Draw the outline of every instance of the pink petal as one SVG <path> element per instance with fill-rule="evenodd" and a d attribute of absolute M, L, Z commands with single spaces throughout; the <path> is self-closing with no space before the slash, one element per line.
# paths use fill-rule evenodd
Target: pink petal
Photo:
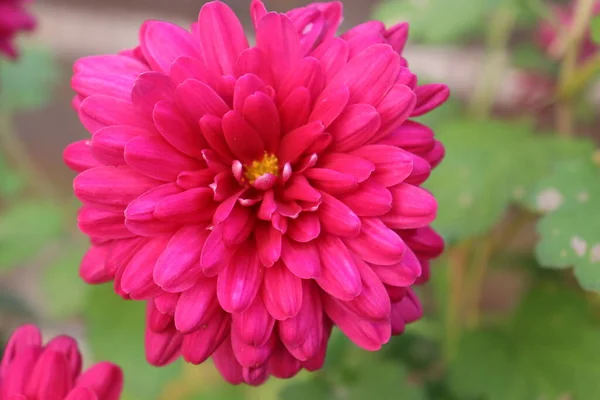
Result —
<path fill-rule="evenodd" d="M 77 172 L 82 172 L 93 167 L 101 166 L 101 164 L 93 155 L 91 143 L 89 140 L 81 140 L 68 145 L 63 152 L 63 159 L 69 168 Z"/>
<path fill-rule="evenodd" d="M 386 137 L 379 140 L 377 143 L 399 147 L 411 152 L 426 152 L 432 150 L 434 143 L 434 134 L 432 130 L 426 126 L 414 121 L 406 121 L 406 122 L 386 136 Z"/>
<path fill-rule="evenodd" d="M 343 85 L 331 88 L 326 88 L 316 100 L 312 111 L 309 117 L 309 122 L 321 121 L 323 125 L 327 128 L 340 116 L 345 109 L 350 96 L 349 88 Z"/>
<path fill-rule="evenodd" d="M 136 79 L 135 84 L 131 93 L 131 98 L 132 102 L 138 109 L 142 113 L 151 118 L 153 114 L 154 107 L 158 102 L 166 100 L 174 100 L 175 94 L 175 87 L 168 75 L 161 73 L 152 71 L 143 73 Z"/>
<path fill-rule="evenodd" d="M 185 111 L 191 120 L 197 121 L 205 115 L 209 114 L 221 117 L 229 111 L 229 107 L 215 91 L 204 83 L 193 79 L 189 79 L 177 87 L 177 103 L 180 108 Z"/>
<path fill-rule="evenodd" d="M 139 173 L 126 166 L 118 167 L 107 167 L 98 167 L 84 171 L 76 177 L 73 184 L 75 195 L 84 203 L 96 205 L 104 209 L 110 210 L 121 211 L 132 201 L 145 192 L 153 188 L 158 182 Z"/>
<path fill-rule="evenodd" d="M 167 245 L 169 241 L 169 236 L 163 236 L 151 240 L 136 253 L 126 267 L 121 278 L 121 287 L 125 293 L 138 297 L 147 297 L 143 295 L 148 291 L 153 291 L 155 284 L 153 278 L 153 272 L 156 261 Z"/>
<path fill-rule="evenodd" d="M 71 390 L 65 400 L 98 400 L 98 398 L 94 392 L 90 389 L 86 388 L 78 388 Z M 11 400 L 27 400 L 26 396 L 16 395 L 16 397 L 11 397 Z"/>
<path fill-rule="evenodd" d="M 178 175 L 176 183 L 180 188 L 185 189 L 192 189 L 200 187 L 205 187 L 210 185 L 214 180 L 215 176 L 214 172 L 207 168 L 197 171 L 186 171 L 182 172 Z"/>
<path fill-rule="evenodd" d="M 448 87 L 443 84 L 428 84 L 419 86 L 418 86 L 415 91 L 417 98 L 417 104 L 411 116 L 416 117 L 424 114 L 440 106 L 449 98 L 450 92 Z"/>
<path fill-rule="evenodd" d="M 374 136 L 380 127 L 381 123 L 381 119 L 376 109 L 372 106 L 368 104 L 353 104 L 345 109 L 344 111 L 331 126 L 329 129 L 334 139 L 332 145 L 332 150 L 343 152 L 355 149 L 367 142 Z"/>
<path fill-rule="evenodd" d="M 414 154 L 410 153 L 413 159 L 413 169 L 411 173 L 404 182 L 412 185 L 419 186 L 429 178 L 432 169 L 432 165 L 426 160 Z"/>
<path fill-rule="evenodd" d="M 75 388 L 85 388 L 91 390 L 96 395 L 98 400 L 116 400 L 120 399 L 123 388 L 124 382 L 123 372 L 119 366 L 106 362 L 100 362 L 87 369 L 78 379 Z"/>
<path fill-rule="evenodd" d="M 204 362 L 211 356 L 216 355 L 216 350 L 225 343 L 230 331 L 230 327 L 231 319 L 228 314 L 219 311 L 212 319 L 203 324 L 199 329 L 192 333 L 184 335 L 182 350 L 183 356 L 186 361 L 196 365 Z M 217 363 L 215 356 L 215 365 Z"/>
<path fill-rule="evenodd" d="M 92 207 L 82 207 L 78 214 L 78 228 L 84 233 L 90 236 L 106 239 L 117 239 L 135 236 L 129 231 L 125 225 L 125 217 L 123 212 L 118 213 L 99 209 Z"/>
<path fill-rule="evenodd" d="M 204 275 L 209 276 L 215 276 L 228 265 L 234 254 L 236 249 L 235 247 L 228 247 L 222 237 L 223 231 L 222 225 L 217 225 L 211 232 L 202 248 L 201 259 L 201 264 Z"/>
<path fill-rule="evenodd" d="M 358 188 L 358 183 L 355 177 L 349 174 L 343 173 L 329 169 L 319 168 L 311 168 L 305 172 L 306 177 L 311 181 L 312 185 L 321 190 L 322 194 L 326 192 L 333 195 L 340 195 L 352 192 Z"/>
<path fill-rule="evenodd" d="M 202 271 L 200 265 L 200 257 L 202 248 L 208 236 L 208 232 L 205 228 L 196 226 L 186 226 L 179 229 L 172 237 L 164 250 L 157 259 L 154 267 L 153 276 L 154 281 L 162 288 L 167 291 L 176 293 L 184 291 L 192 287 L 196 283 L 196 278 L 202 275 Z"/>
<path fill-rule="evenodd" d="M 347 42 L 340 38 L 333 38 L 330 40 L 325 41 L 312 52 L 312 56 L 318 59 L 321 63 L 326 74 L 326 80 L 329 81 L 338 74 L 338 73 L 347 62 L 349 54 L 349 50 Z"/>
<path fill-rule="evenodd" d="M 356 264 L 360 272 L 362 284 L 362 291 L 357 297 L 345 304 L 347 308 L 361 317 L 371 320 L 388 320 L 391 312 L 391 302 L 385 287 L 374 271 L 364 261 L 356 259 Z"/>
<path fill-rule="evenodd" d="M 323 41 L 327 40 L 334 36 L 342 20 L 343 7 L 341 2 L 333 2 L 329 3 L 317 3 L 291 10 L 286 13 L 294 23 L 300 35 L 300 40 L 303 51 L 305 54 L 311 51 Z"/>
<path fill-rule="evenodd" d="M 229 335 L 215 352 L 213 356 L 213 361 L 215 366 L 227 382 L 236 385 L 243 382 L 243 375 L 242 368 L 235 358 L 231 342 L 231 338 Z"/>
<path fill-rule="evenodd" d="M 101 95 L 94 95 L 83 100 L 79 109 L 79 117 L 83 125 L 89 132 L 93 133 L 102 128 L 113 125 L 125 125 L 135 127 L 145 128 L 153 130 L 153 126 L 150 120 L 144 118 L 138 114 L 132 103 L 112 97 Z"/>
<path fill-rule="evenodd" d="M 288 133 L 282 139 L 279 148 L 278 157 L 281 164 L 297 161 L 314 142 L 330 135 L 324 132 L 324 126 L 320 121 L 315 121 L 303 126 Z"/>
<path fill-rule="evenodd" d="M 335 197 L 323 192 L 322 195 L 323 201 L 317 212 L 322 226 L 323 230 L 334 235 L 345 237 L 352 237 L 358 235 L 361 229 L 361 220 L 351 209 Z"/>
<path fill-rule="evenodd" d="M 179 26 L 165 22 L 159 21 L 146 21 L 142 26 L 140 32 L 140 39 L 141 49 L 145 58 L 153 69 L 162 72 L 168 72 L 172 63 L 179 57 L 186 56 L 202 59 L 202 55 L 199 47 L 191 34 Z"/>
<path fill-rule="evenodd" d="M 202 134 L 211 149 L 220 156 L 221 159 L 225 162 L 230 162 L 234 158 L 224 137 L 221 118 L 213 115 L 207 114 L 200 119 L 199 123 Z"/>
<path fill-rule="evenodd" d="M 424 158 L 431 164 L 431 168 L 435 168 L 443 159 L 445 155 L 445 149 L 441 142 L 436 140 L 433 147 L 431 151 L 424 155 Z"/>
<path fill-rule="evenodd" d="M 288 227 L 287 234 L 291 239 L 298 242 L 305 243 L 317 238 L 321 232 L 321 223 L 318 214 L 314 213 L 303 213 L 296 219 L 291 221 Z"/>
<path fill-rule="evenodd" d="M 392 265 L 401 261 L 405 253 L 406 245 L 398 235 L 390 229 L 378 218 L 361 218 L 361 231 L 359 235 L 355 237 L 344 238 L 344 242 L 354 253 L 365 261 L 375 264 L 384 265 Z"/>
<path fill-rule="evenodd" d="M 156 236 L 174 230 L 178 227 L 177 224 L 158 220 L 154 214 L 157 205 L 159 201 L 173 194 L 182 192 L 175 184 L 163 184 L 152 189 L 140 196 L 129 204 L 125 210 L 125 215 L 126 219 L 125 223 L 128 229 L 134 233 L 143 236 Z"/>
<path fill-rule="evenodd" d="M 156 308 L 160 313 L 172 315 L 174 314 L 176 306 L 180 296 L 179 294 L 171 293 L 165 293 L 155 298 L 154 300 Z"/>
<path fill-rule="evenodd" d="M 375 165 L 375 171 L 373 174 L 373 180 L 385 187 L 390 187 L 398 184 L 402 182 L 412 173 L 415 156 L 408 152 L 397 147 L 389 145 L 368 145 L 355 150 L 351 154 L 370 161 Z"/>
<path fill-rule="evenodd" d="M 187 56 L 182 56 L 175 59 L 175 60 L 171 65 L 168 74 L 175 85 L 179 85 L 191 78 L 205 83 L 211 87 L 216 88 L 221 74 L 217 74 L 207 68 L 203 60 Z"/>
<path fill-rule="evenodd" d="M 434 197 L 427 191 L 418 187 L 402 183 L 389 189 L 393 197 L 392 208 L 389 213 L 381 217 L 381 220 L 388 226 L 395 229 L 409 229 L 422 227 L 427 225 L 435 219 L 437 210 L 437 203 Z"/>
<path fill-rule="evenodd" d="M 197 188 L 170 195 L 159 200 L 156 205 L 154 212 L 154 216 L 162 221 L 183 224 L 204 224 L 210 221 L 215 209 L 215 204 L 213 200 L 213 191 L 209 188 Z"/>
<path fill-rule="evenodd" d="M 352 256 L 342 240 L 335 236 L 327 235 L 317 241 L 317 246 L 322 266 L 322 272 L 320 277 L 316 278 L 316 281 L 323 290 L 332 296 L 343 301 L 349 301 L 357 297 L 360 293 L 362 289 L 360 274 Z"/>
<path fill-rule="evenodd" d="M 316 99 L 321 93 L 324 87 L 324 82 L 325 78 L 324 71 L 320 63 L 316 58 L 310 57 L 306 57 L 301 60 L 295 68 L 285 79 L 282 83 L 277 94 L 277 98 L 280 102 L 286 99 L 293 89 L 300 86 L 308 89 L 312 99 Z"/>
<path fill-rule="evenodd" d="M 377 111 L 381 117 L 381 128 L 377 134 L 373 139 L 375 141 L 379 138 L 385 137 L 390 132 L 405 122 L 413 111 L 417 101 L 415 93 L 408 87 L 402 84 L 396 84 L 389 90 L 381 102 L 377 106 Z"/>
<path fill-rule="evenodd" d="M 394 50 L 400 54 L 402 53 L 408 38 L 409 24 L 405 22 L 398 24 L 387 30 L 385 36 L 387 43 L 391 45 Z"/>
<path fill-rule="evenodd" d="M 145 339 L 146 359 L 151 365 L 158 366 L 162 366 L 167 365 L 179 357 L 181 350 L 181 346 L 183 342 L 184 336 L 176 332 L 174 329 L 159 333 L 153 332 L 149 329 L 146 329 Z"/>
<path fill-rule="evenodd" d="M 353 155 L 341 153 L 330 152 L 320 159 L 319 167 L 336 171 L 346 174 L 354 176 L 359 184 L 360 183 L 368 179 L 375 170 L 375 165 L 370 161 Z"/>
<path fill-rule="evenodd" d="M 125 147 L 125 160 L 133 169 L 150 177 L 167 182 L 176 180 L 180 172 L 187 170 L 194 170 L 201 169 L 203 166 L 199 160 L 188 157 L 178 151 L 161 138 L 157 136 L 147 137 L 139 136 L 130 140 Z"/>
<path fill-rule="evenodd" d="M 71 80 L 71 85 L 78 95 L 85 97 L 96 95 L 104 95 L 125 100 L 131 99 L 131 92 L 136 78 L 136 74 L 126 73 L 120 73 L 99 71 L 90 73 L 75 73 Z"/>
<path fill-rule="evenodd" d="M 314 284 L 307 281 L 303 281 L 302 307 L 296 316 L 280 322 L 278 324 L 280 339 L 291 354 L 299 360 L 304 361 L 314 356 L 320 348 L 324 336 L 323 317 L 322 307 L 318 288 Z"/>
<path fill-rule="evenodd" d="M 280 124 L 278 111 L 272 99 L 264 93 L 257 92 L 247 98 L 243 106 L 242 115 L 247 122 L 258 132 L 265 146 L 265 150 L 270 153 L 275 152 L 280 136 Z"/>
<path fill-rule="evenodd" d="M 279 108 L 279 112 L 281 120 L 281 132 L 284 134 L 288 133 L 306 124 L 311 112 L 311 101 L 312 101 L 309 89 L 302 87 L 296 87 L 285 99 L 281 104 Z"/>
<path fill-rule="evenodd" d="M 125 75 L 129 75 L 135 77 L 144 72 L 148 71 L 148 66 L 138 60 L 133 58 L 114 54 L 116 55 L 103 55 L 82 57 L 75 62 L 73 68 L 75 74 L 80 74 L 93 76 L 102 73 Z"/>
<path fill-rule="evenodd" d="M 232 314 L 232 333 L 242 342 L 248 345 L 256 347 L 264 345 L 270 338 L 275 324 L 275 320 L 269 313 L 265 306 L 261 296 L 256 296 L 252 305 L 242 313 L 236 313 Z"/>
<path fill-rule="evenodd" d="M 265 305 L 270 314 L 277 320 L 284 320 L 295 316 L 299 311 L 302 305 L 302 280 L 295 275 L 281 263 L 278 263 L 272 267 L 265 270 L 262 291 L 262 297 Z"/>
<path fill-rule="evenodd" d="M 345 335 L 349 337 L 357 346 L 369 351 L 376 351 L 380 349 L 382 345 L 388 342 L 391 336 L 391 325 L 389 320 L 379 321 L 369 321 L 342 306 L 339 301 L 328 296 L 324 296 L 323 300 L 326 313 Z"/>
<path fill-rule="evenodd" d="M 321 272 L 321 263 L 315 242 L 301 243 L 282 237 L 282 250 L 281 257 L 284 263 L 293 274 L 303 279 L 311 279 L 320 276 Z"/>
<path fill-rule="evenodd" d="M 97 131 L 92 137 L 91 143 L 92 147 L 91 149 L 93 154 L 96 159 L 106 165 L 111 165 L 116 166 L 126 164 L 124 156 L 125 147 L 128 141 L 138 136 L 149 136 L 153 133 L 143 129 L 127 126 L 120 126 L 108 126 Z"/>
<path fill-rule="evenodd" d="M 271 67 L 276 84 L 282 82 L 285 77 L 297 64 L 301 56 L 301 48 L 298 34 L 292 21 L 287 17 L 281 14 L 273 13 L 268 13 L 259 21 L 256 31 L 256 39 L 257 47 L 265 52 Z"/>
<path fill-rule="evenodd" d="M 235 69 L 238 77 L 247 73 L 251 73 L 257 76 L 265 82 L 271 85 L 273 84 L 273 75 L 265 52 L 256 47 L 252 47 L 243 51 L 238 58 Z"/>
<path fill-rule="evenodd" d="M 255 239 L 259 258 L 265 267 L 270 267 L 279 260 L 282 249 L 282 234 L 270 224 L 261 223 L 257 225 L 255 232 Z"/>
<path fill-rule="evenodd" d="M 311 202 L 319 202 L 321 199 L 321 193 L 317 190 L 312 187 L 304 176 L 300 174 L 294 174 L 291 178 L 287 183 L 282 195 L 285 200 L 299 200 Z"/>
<path fill-rule="evenodd" d="M 434 230 L 428 226 L 426 227 L 420 228 L 410 231 L 404 231 L 402 235 L 403 239 L 411 248 L 416 253 L 428 258 L 436 258 L 441 255 L 444 249 L 444 239 Z"/>
<path fill-rule="evenodd" d="M 350 208 L 357 216 L 364 217 L 375 217 L 380 216 L 390 211 L 392 204 L 392 196 L 390 191 L 375 181 L 375 179 L 369 179 L 359 185 L 357 191 L 348 195 L 341 197 L 340 200 Z"/>
<path fill-rule="evenodd" d="M 201 326 L 212 322 L 217 317 L 217 313 L 220 312 L 220 306 L 216 299 L 216 279 L 197 279 L 195 285 L 181 294 L 177 303 L 174 316 L 175 325 L 178 331 L 187 334 L 203 328 Z"/>
<path fill-rule="evenodd" d="M 414 253 L 410 248 L 407 248 L 403 258 L 399 263 L 387 266 L 375 265 L 370 265 L 375 273 L 382 282 L 388 285 L 396 287 L 407 287 L 415 283 L 416 279 L 421 275 L 421 265 Z"/>
<path fill-rule="evenodd" d="M 29 379 L 24 391 L 28 398 L 33 398 L 43 400 L 53 400 L 53 397 L 61 399 L 67 395 L 71 385 L 66 358 L 58 352 L 45 349 L 39 357 L 33 369 L 29 374 Z"/>
<path fill-rule="evenodd" d="M 211 2 L 204 5 L 201 9 L 198 21 L 200 42 L 204 51 L 204 54 L 210 68 L 215 72 L 221 75 L 233 75 L 235 70 L 235 64 L 238 57 L 242 51 L 248 47 L 248 43 L 242 26 L 235 14 L 226 4 L 219 2 Z"/>
<path fill-rule="evenodd" d="M 223 116 L 222 125 L 224 137 L 233 155 L 244 164 L 248 164 L 255 160 L 259 160 L 263 157 L 265 150 L 264 144 L 259 133 L 246 122 L 241 115 L 234 111 L 230 111 Z"/>
<path fill-rule="evenodd" d="M 332 80 L 329 85 L 334 87 L 343 84 L 347 85 L 350 91 L 350 103 L 364 103 L 374 105 L 378 104 L 388 90 L 392 87 L 400 70 L 401 66 L 400 57 L 394 52 L 390 46 L 383 44 L 377 44 L 368 48 L 349 61 Z"/>
<path fill-rule="evenodd" d="M 255 29 L 260 21 L 267 13 L 266 7 L 264 5 L 261 0 L 252 0 L 250 7 L 250 13 Z"/>
<path fill-rule="evenodd" d="M 230 215 L 223 223 L 223 240 L 229 245 L 233 245 L 240 244 L 247 240 L 254 230 L 256 223 L 256 217 L 248 208 L 237 204 L 233 209 Z"/>
<path fill-rule="evenodd" d="M 183 154 L 200 159 L 202 158 L 201 150 L 207 147 L 206 142 L 196 128 L 181 116 L 179 111 L 175 103 L 168 101 L 159 101 L 153 109 L 153 117 L 156 127 L 164 139 L 177 150 Z"/>
<path fill-rule="evenodd" d="M 109 246 L 92 246 L 86 253 L 83 258 L 80 266 L 79 273 L 80 277 L 88 284 L 95 284 L 104 283 L 113 279 L 106 270 L 105 265 Z"/>
<path fill-rule="evenodd" d="M 248 371 L 249 368 L 254 368 L 262 366 L 266 363 L 272 354 L 277 343 L 276 336 L 272 335 L 266 343 L 260 346 L 252 346 L 245 343 L 239 339 L 236 334 L 231 334 L 233 351 L 236 359 L 244 369 L 244 371 Z M 253 381 L 253 377 L 249 376 L 249 380 Z"/>
<path fill-rule="evenodd" d="M 228 312 L 242 312 L 249 308 L 258 292 L 262 280 L 263 270 L 258 257 L 257 252 L 253 245 L 249 243 L 244 243 L 239 248 L 223 272 L 219 274 L 217 288 L 217 295 L 219 302 L 224 310 Z M 207 241 L 205 247 L 210 243 Z"/>
<path fill-rule="evenodd" d="M 255 93 L 255 92 L 264 91 L 266 86 L 264 82 L 257 76 L 253 74 L 244 74 L 236 80 L 235 84 L 233 102 L 233 108 L 236 112 L 241 113 L 244 104 L 247 98 Z"/>
<path fill-rule="evenodd" d="M 288 379 L 294 377 L 300 370 L 302 366 L 301 362 L 294 357 L 287 351 L 282 344 L 272 355 L 269 361 L 269 372 L 274 376 L 281 379 Z"/>

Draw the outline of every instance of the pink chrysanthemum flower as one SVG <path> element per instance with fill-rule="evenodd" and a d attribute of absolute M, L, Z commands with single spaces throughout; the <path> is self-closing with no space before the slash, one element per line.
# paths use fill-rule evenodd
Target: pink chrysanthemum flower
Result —
<path fill-rule="evenodd" d="M 228 382 L 260 384 L 270 375 L 287 379 L 303 368 L 315 370 L 322 366 L 332 325 L 336 325 L 359 346 L 374 351 L 422 314 L 411 285 L 428 277 L 428 261 L 441 253 L 444 241 L 427 225 L 435 219 L 437 204 L 432 195 L 420 187 L 445 152 L 429 128 L 407 118 L 422 115 L 444 102 L 449 95 L 446 85 L 419 85 L 400 54 L 408 36 L 406 23 L 387 30 L 381 22 L 367 22 L 336 38 L 343 10 L 340 3 L 318 3 L 283 14 L 268 13 L 260 0 L 251 3 L 257 46 L 251 47 L 235 14 L 222 1 L 205 4 L 190 32 L 166 22 L 148 21 L 141 27 L 139 48 L 116 55 L 85 58 L 76 63 L 72 84 L 78 95 L 73 103 L 92 138 L 69 145 L 65 152 L 65 163 L 80 173 L 74 182 L 75 194 L 84 204 L 79 216 L 79 227 L 91 237 L 92 247 L 82 262 L 81 275 L 89 284 L 114 280 L 116 292 L 128 299 L 149 300 L 146 351 L 150 364 L 165 365 L 181 355 L 189 362 L 200 363 L 211 357 Z"/>
<path fill-rule="evenodd" d="M 123 385 L 123 376 L 120 368 L 112 364 L 105 362 L 98 363 L 81 374 L 82 362 L 76 341 L 68 336 L 58 336 L 43 346 L 39 328 L 32 325 L 26 325 L 17 329 L 12 336 L 6 348 L 0 366 L 0 400 L 119 400 Z"/>
<path fill-rule="evenodd" d="M 13 42 L 17 34 L 22 31 L 30 31 L 35 28 L 36 22 L 32 15 L 24 8 L 31 0 L 0 0 L 0 52 L 12 58 L 16 58 L 18 54 Z"/>
<path fill-rule="evenodd" d="M 552 58 L 558 58 L 561 52 L 564 48 L 563 43 L 568 32 L 573 22 L 576 1 L 572 1 L 569 5 L 562 7 L 556 6 L 552 8 L 553 16 L 555 20 L 554 23 L 546 20 L 540 22 L 537 33 L 537 40 L 540 47 Z M 578 58 L 581 63 L 585 61 L 597 53 L 600 47 L 592 40 L 590 28 L 588 28 L 581 43 Z M 594 16 L 600 15 L 600 1 L 595 1 L 592 12 Z M 563 31 L 562 33 L 554 24 L 558 23 Z"/>

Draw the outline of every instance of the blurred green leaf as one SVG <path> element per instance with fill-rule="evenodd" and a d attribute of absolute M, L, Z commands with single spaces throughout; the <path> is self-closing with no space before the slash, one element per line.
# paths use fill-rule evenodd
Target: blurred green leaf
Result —
<path fill-rule="evenodd" d="M 243 386 L 235 386 L 228 384 L 222 384 L 196 394 L 186 396 L 182 400 L 239 400 L 245 398 L 245 391 Z M 316 397 L 315 400 L 319 400 Z"/>
<path fill-rule="evenodd" d="M 41 248 L 61 233 L 62 215 L 59 209 L 53 204 L 33 200 L 16 204 L 0 215 L 0 271 L 5 271 L 16 266 L 20 263 L 25 262 L 36 255 Z"/>
<path fill-rule="evenodd" d="M 88 287 L 79 276 L 78 272 L 80 263 L 85 253 L 86 249 L 71 243 L 64 253 L 47 268 L 44 272 L 42 283 L 42 287 L 46 296 L 46 305 L 54 318 L 68 318 L 81 312 L 84 306 L 85 294 Z"/>
<path fill-rule="evenodd" d="M 403 400 L 425 400 L 425 394 L 422 388 L 409 381 L 408 373 L 405 367 L 398 363 L 388 362 L 374 359 L 376 357 L 371 357 L 361 364 L 360 370 L 355 381 L 348 388 L 348 400 L 370 400 L 376 392 L 378 399 L 391 400 L 400 398 Z"/>
<path fill-rule="evenodd" d="M 12 170 L 9 167 L 5 162 L 5 161 L 0 154 L 0 199 L 5 199 L 9 200 L 14 198 L 20 191 L 24 186 L 24 180 Z"/>
<path fill-rule="evenodd" d="M 519 43 L 512 52 L 512 62 L 515 67 L 529 71 L 536 71 L 537 74 L 544 73 L 551 77 L 556 76 L 558 72 L 559 64 L 551 62 L 544 52 L 537 46 L 533 43 L 529 42 Z"/>
<path fill-rule="evenodd" d="M 0 66 L 0 86 L 2 89 L 0 92 L 0 108 L 5 112 L 16 110 L 30 109 L 42 106 L 51 99 L 51 94 L 54 84 L 58 77 L 58 68 L 54 61 L 51 50 L 36 48 L 23 48 L 21 57 L 17 61 L 11 62 L 3 62 Z"/>
<path fill-rule="evenodd" d="M 91 287 L 88 291 L 84 312 L 85 319 L 87 324 L 90 345 L 96 360 L 109 360 L 120 365 L 126 377 L 125 382 L 125 393 L 133 399 L 153 400 L 157 398 L 165 384 L 177 376 L 181 365 L 177 363 L 166 367 L 157 368 L 148 364 L 144 356 L 145 306 L 144 302 L 123 300 L 113 292 L 111 284 Z"/>
<path fill-rule="evenodd" d="M 381 20 L 389 25 L 404 21 L 410 22 L 410 39 L 436 43 L 447 43 L 454 42 L 470 33 L 479 26 L 487 10 L 485 1 L 461 0 L 448 1 L 444 0 L 431 0 L 427 1 L 409 0 L 388 0 L 377 6 L 374 13 L 374 18 Z"/>
<path fill-rule="evenodd" d="M 321 379 L 311 379 L 304 382 L 292 383 L 288 385 L 280 392 L 280 400 L 326 400 L 335 399 L 333 392 L 333 388 L 328 383 Z"/>
<path fill-rule="evenodd" d="M 600 365 L 597 361 L 600 356 L 600 325 L 591 318 L 586 301 L 579 293 L 572 292 L 554 285 L 546 285 L 531 292 L 519 309 L 509 326 L 492 330 L 480 330 L 464 336 L 456 358 L 449 366 L 450 384 L 459 399 L 481 396 L 487 400 L 521 400 L 566 398 L 579 399 L 593 399 L 600 391 Z"/>
<path fill-rule="evenodd" d="M 541 238 L 536 249 L 537 259 L 542 266 L 554 268 L 565 268 L 573 265 L 575 275 L 584 289 L 600 291 L 600 221 L 597 217 L 600 213 L 600 172 L 598 166 L 593 163 L 590 157 L 562 163 L 555 169 L 555 173 L 539 184 L 535 199 L 538 208 L 549 213 L 540 220 L 537 230 Z"/>
<path fill-rule="evenodd" d="M 591 20 L 590 26 L 591 32 L 591 37 L 595 44 L 600 44 L 600 16 L 594 16 Z"/>

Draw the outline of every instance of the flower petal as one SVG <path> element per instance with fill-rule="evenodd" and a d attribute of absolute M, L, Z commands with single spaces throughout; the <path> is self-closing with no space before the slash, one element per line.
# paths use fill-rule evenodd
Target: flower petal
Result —
<path fill-rule="evenodd" d="M 239 247 L 235 254 L 223 272 L 219 274 L 217 286 L 217 297 L 223 309 L 228 312 L 242 312 L 249 308 L 257 294 L 260 287 L 263 273 L 263 268 L 258 257 L 256 250 L 253 245 L 249 243 L 245 243 Z M 205 247 L 210 243 L 207 241 Z"/>
<path fill-rule="evenodd" d="M 319 277 L 315 279 L 319 286 L 326 292 L 332 296 L 343 301 L 349 301 L 357 297 L 360 293 L 362 289 L 362 284 L 360 274 L 353 258 L 345 244 L 338 237 L 327 235 L 317 241 L 317 246 L 322 266 L 322 273 Z"/>
<path fill-rule="evenodd" d="M 358 256 L 367 262 L 380 265 L 392 265 L 401 261 L 405 253 L 406 246 L 397 233 L 390 229 L 378 218 L 361 218 L 361 230 L 359 236 L 344 238 L 344 243 Z"/>
<path fill-rule="evenodd" d="M 280 320 L 284 320 L 295 316 L 299 311 L 302 305 L 302 280 L 295 275 L 281 263 L 277 263 L 272 267 L 265 270 L 263 281 L 262 296 L 265 306 L 273 318 Z"/>

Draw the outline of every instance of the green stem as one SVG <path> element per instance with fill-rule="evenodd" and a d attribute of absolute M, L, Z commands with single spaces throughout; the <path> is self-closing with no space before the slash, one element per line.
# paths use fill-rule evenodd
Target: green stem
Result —
<path fill-rule="evenodd" d="M 516 12 L 511 8 L 507 7 L 500 9 L 495 13 L 488 31 L 486 43 L 487 53 L 483 68 L 479 77 L 477 85 L 471 99 L 470 109 L 472 114 L 479 118 L 484 118 L 489 115 L 500 83 L 507 66 L 509 57 L 508 47 L 508 43 L 515 25 L 516 19 Z"/>
<path fill-rule="evenodd" d="M 0 148 L 3 153 L 8 156 L 17 170 L 27 181 L 30 186 L 40 194 L 51 198 L 56 197 L 55 191 L 51 184 L 44 178 L 36 167 L 35 162 L 29 154 L 26 148 L 16 136 L 10 115 L 0 111 Z"/>
<path fill-rule="evenodd" d="M 448 261 L 447 276 L 449 290 L 445 316 L 446 341 L 444 350 L 446 362 L 452 360 L 456 352 L 463 325 L 463 313 L 465 280 L 467 269 L 467 261 L 470 254 L 471 246 L 470 241 L 466 241 L 449 250 L 448 255 Z"/>
<path fill-rule="evenodd" d="M 575 77 L 577 69 L 577 64 L 580 53 L 581 43 L 589 25 L 595 0 L 579 0 L 575 8 L 574 17 L 565 42 L 565 51 L 559 76 L 558 93 L 564 93 L 571 84 L 571 82 Z M 556 123 L 559 135 L 564 136 L 572 136 L 574 129 L 573 96 L 560 99 L 557 104 Z"/>
<path fill-rule="evenodd" d="M 474 328 L 478 326 L 480 322 L 481 307 L 480 307 L 483 285 L 493 252 L 494 246 L 492 235 L 488 235 L 481 239 L 477 246 L 474 257 L 474 261 L 472 267 L 469 272 L 470 278 L 467 293 L 468 300 L 466 305 L 467 307 L 467 319 L 466 323 L 469 328 Z"/>

